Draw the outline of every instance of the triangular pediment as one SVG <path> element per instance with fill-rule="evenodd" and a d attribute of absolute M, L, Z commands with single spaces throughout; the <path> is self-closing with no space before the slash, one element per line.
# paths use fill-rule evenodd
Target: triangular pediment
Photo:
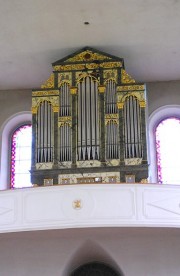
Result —
<path fill-rule="evenodd" d="M 121 61 L 123 65 L 123 63 L 124 63 L 122 58 L 117 57 L 103 52 L 90 47 L 84 47 L 84 48 L 72 54 L 67 56 L 64 58 L 57 61 L 52 64 L 53 66 L 65 64 L 79 63 L 98 62 L 102 62 L 113 61 L 111 62 L 117 61 Z"/>

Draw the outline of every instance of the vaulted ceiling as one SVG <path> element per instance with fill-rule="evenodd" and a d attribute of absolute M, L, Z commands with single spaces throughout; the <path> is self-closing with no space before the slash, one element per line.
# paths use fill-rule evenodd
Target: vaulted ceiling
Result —
<path fill-rule="evenodd" d="M 23 0 L 5 1 L 1 0 L 0 17 L 0 89 L 11 89 L 38 88 L 49 76 L 52 70 L 51 63 L 68 55 L 86 46 L 89 46 L 116 56 L 124 58 L 127 72 L 137 80 L 144 82 L 174 80 L 180 79 L 180 37 L 179 33 L 180 27 L 180 1 L 176 0 L 74 0 Z"/>

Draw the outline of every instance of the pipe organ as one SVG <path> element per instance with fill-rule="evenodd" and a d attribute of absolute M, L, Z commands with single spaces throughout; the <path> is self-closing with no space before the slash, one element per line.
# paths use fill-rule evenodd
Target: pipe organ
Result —
<path fill-rule="evenodd" d="M 128 75 L 125 69 L 123 59 L 86 47 L 79 51 L 53 63 L 53 72 L 48 80 L 38 89 L 32 91 L 32 112 L 33 118 L 32 122 L 33 132 L 31 177 L 32 183 L 37 185 L 87 183 L 128 182 L 143 182 L 148 176 L 147 152 L 146 137 L 146 98 L 145 85 L 138 83 Z"/>

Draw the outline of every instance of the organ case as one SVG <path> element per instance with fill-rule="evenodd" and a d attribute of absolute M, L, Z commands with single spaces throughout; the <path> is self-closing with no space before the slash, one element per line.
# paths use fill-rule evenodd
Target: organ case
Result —
<path fill-rule="evenodd" d="M 32 114 L 33 118 L 32 123 L 33 130 L 32 161 L 31 176 L 33 184 L 41 185 L 50 183 L 59 184 L 124 182 L 140 182 L 145 180 L 148 176 L 146 133 L 146 93 L 144 84 L 137 83 L 126 73 L 123 59 L 96 50 L 88 47 L 86 47 L 77 52 L 52 64 L 53 66 L 53 72 L 48 80 L 37 90 L 33 90 L 32 95 Z"/>

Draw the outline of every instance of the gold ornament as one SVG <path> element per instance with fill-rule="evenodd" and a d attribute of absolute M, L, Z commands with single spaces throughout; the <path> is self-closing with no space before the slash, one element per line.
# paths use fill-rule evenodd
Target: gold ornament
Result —
<path fill-rule="evenodd" d="M 63 73 L 59 73 L 58 76 L 58 87 L 59 87 L 65 83 L 69 83 L 67 84 L 72 85 L 72 73 L 64 72 Z"/>
<path fill-rule="evenodd" d="M 143 90 L 145 90 L 145 85 L 125 85 L 123 86 L 117 86 L 117 91 L 121 92 L 128 91 L 133 91 L 133 90 L 137 91 L 140 90 L 138 91 Z"/>
<path fill-rule="evenodd" d="M 32 96 L 50 96 L 53 95 L 51 96 L 55 95 L 59 95 L 59 90 L 48 90 L 44 91 L 34 91 L 32 92 Z"/>
<path fill-rule="evenodd" d="M 59 112 L 59 106 L 53 106 L 53 112 Z"/>
<path fill-rule="evenodd" d="M 117 84 L 118 73 L 117 75 L 117 70 L 116 69 L 113 69 L 109 70 L 104 70 L 103 73 L 103 77 L 105 81 L 106 82 L 111 79 L 112 80 L 114 80 Z"/>
<path fill-rule="evenodd" d="M 148 184 L 148 182 L 149 184 L 148 179 L 142 179 L 140 183 L 144 184 Z"/>
<path fill-rule="evenodd" d="M 83 51 L 83 52 L 76 55 L 71 58 L 69 58 L 69 59 L 65 61 L 68 62 L 80 62 L 87 61 L 102 60 L 110 60 L 111 58 L 101 54 L 95 53 L 89 50 L 85 50 L 87 51 Z"/>
<path fill-rule="evenodd" d="M 105 117 L 105 125 L 107 125 L 111 123 L 115 125 L 118 125 L 119 124 L 119 120 L 117 119 L 106 119 Z"/>
<path fill-rule="evenodd" d="M 130 83 L 135 83 L 135 81 L 132 77 L 128 75 L 126 71 L 123 69 L 121 71 L 121 81 L 123 84 Z"/>
<path fill-rule="evenodd" d="M 118 119 L 119 117 L 118 113 L 114 113 L 116 114 L 105 114 L 105 119 Z"/>
<path fill-rule="evenodd" d="M 31 108 L 32 114 L 37 114 L 37 107 L 33 107 Z"/>
<path fill-rule="evenodd" d="M 72 117 L 70 116 L 67 116 L 63 117 L 59 117 L 58 126 L 59 127 L 61 127 L 68 124 L 71 128 L 72 124 Z"/>
<path fill-rule="evenodd" d="M 140 103 L 141 102 L 142 102 L 142 106 L 143 105 L 145 101 L 144 94 L 142 91 L 130 91 L 132 92 L 120 93 L 118 91 L 117 96 L 117 100 L 120 104 L 120 102 L 125 102 L 126 98 L 130 97 L 131 96 L 132 96 L 138 99 Z"/>
<path fill-rule="evenodd" d="M 146 106 L 146 102 L 144 101 L 140 101 L 139 103 L 141 108 L 145 108 Z"/>
<path fill-rule="evenodd" d="M 85 68 L 85 64 L 72 64 L 70 65 L 58 65 L 53 67 L 54 71 L 65 71 L 80 70 L 84 70 Z"/>
<path fill-rule="evenodd" d="M 100 67 L 105 68 L 109 68 L 122 67 L 122 62 L 102 62 L 104 63 L 100 63 Z"/>
<path fill-rule="evenodd" d="M 82 207 L 82 201 L 79 199 L 75 200 L 74 200 L 72 204 L 73 208 L 77 210 L 81 209 Z"/>
<path fill-rule="evenodd" d="M 124 105 L 125 104 L 121 102 L 119 103 L 118 101 L 117 106 L 117 108 L 120 109 L 122 109 Z"/>
<path fill-rule="evenodd" d="M 70 91 L 72 95 L 76 95 L 77 93 L 77 87 L 72 87 L 71 86 Z"/>
<path fill-rule="evenodd" d="M 50 102 L 51 105 L 52 103 L 52 106 L 60 108 L 59 107 L 59 97 L 55 96 L 52 96 L 48 97 L 36 97 L 32 98 L 32 108 L 38 107 L 39 106 L 41 102 L 45 101 Z"/>
<path fill-rule="evenodd" d="M 42 86 L 41 84 L 41 88 L 54 88 L 54 74 L 52 73 L 47 81 L 45 81 L 45 82 Z"/>
<path fill-rule="evenodd" d="M 105 93 L 105 91 L 106 87 L 104 86 L 98 86 L 98 89 L 99 93 Z"/>

